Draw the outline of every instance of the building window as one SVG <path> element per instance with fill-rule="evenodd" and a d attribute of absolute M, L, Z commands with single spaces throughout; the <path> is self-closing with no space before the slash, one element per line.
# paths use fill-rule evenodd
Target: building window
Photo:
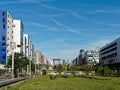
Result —
<path fill-rule="evenodd" d="M 7 50 L 7 54 L 9 51 L 10 50 Z"/>
<path fill-rule="evenodd" d="M 15 27 L 15 25 L 12 26 Z"/>
<path fill-rule="evenodd" d="M 6 45 L 9 46 L 9 44 Z"/>
<path fill-rule="evenodd" d="M 17 45 L 17 47 L 21 47 L 21 45 Z"/>
<path fill-rule="evenodd" d="M 8 16 L 9 17 L 10 17 L 9 13 Z"/>
<path fill-rule="evenodd" d="M 5 37 L 3 35 L 2 40 L 5 40 Z"/>
<path fill-rule="evenodd" d="M 2 22 L 5 22 L 5 18 L 4 19 L 3 17 Z"/>
<path fill-rule="evenodd" d="M 3 23 L 3 29 L 5 29 L 5 25 Z"/>
<path fill-rule="evenodd" d="M 3 11 L 2 16 L 5 16 L 5 12 L 4 13 Z"/>
<path fill-rule="evenodd" d="M 5 59 L 5 56 L 2 56 L 2 59 Z"/>
<path fill-rule="evenodd" d="M 5 47 L 7 45 L 4 43 L 2 43 L 2 47 Z"/>
<path fill-rule="evenodd" d="M 2 53 L 6 52 L 5 51 L 5 49 L 2 49 Z"/>

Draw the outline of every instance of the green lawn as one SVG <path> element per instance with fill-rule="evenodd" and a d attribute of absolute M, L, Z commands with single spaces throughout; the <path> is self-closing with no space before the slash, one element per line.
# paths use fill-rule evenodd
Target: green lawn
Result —
<path fill-rule="evenodd" d="M 94 78 L 93 79 L 80 77 L 68 78 L 64 78 L 60 77 L 55 79 L 56 80 L 50 80 L 49 76 L 41 76 L 34 78 L 28 81 L 26 81 L 22 83 L 20 83 L 20 84 L 13 87 L 9 87 L 8 90 L 120 90 L 120 78 L 114 78 L 106 77 L 102 77 L 94 76 Z"/>

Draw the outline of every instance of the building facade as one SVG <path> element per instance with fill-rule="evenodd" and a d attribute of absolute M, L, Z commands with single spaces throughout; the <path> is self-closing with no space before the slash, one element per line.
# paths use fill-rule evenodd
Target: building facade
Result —
<path fill-rule="evenodd" d="M 30 39 L 28 34 L 23 34 L 23 52 L 26 57 L 29 57 L 29 46 L 30 48 L 29 42 L 30 40 L 28 39 Z"/>
<path fill-rule="evenodd" d="M 19 53 L 23 51 L 23 29 L 24 31 L 23 25 L 21 20 L 13 20 L 13 26 L 14 34 L 13 32 L 14 36 L 14 41 L 16 44 L 15 43 L 16 47 L 15 50 L 13 51 Z"/>
<path fill-rule="evenodd" d="M 72 61 L 73 65 L 81 66 L 84 65 L 95 65 L 99 63 L 99 49 L 97 46 L 97 48 L 89 50 L 84 51 L 86 50 L 82 49 L 80 49 L 80 53 L 79 53 L 78 57 L 77 57 Z"/>
<path fill-rule="evenodd" d="M 92 50 L 87 50 L 85 53 L 85 60 L 87 63 L 87 65 L 95 65 L 99 63 L 99 49 L 94 49 Z"/>
<path fill-rule="evenodd" d="M 86 64 L 84 55 L 85 53 L 84 49 L 80 49 L 80 52 L 78 56 L 72 61 L 73 65 L 81 66 Z"/>
<path fill-rule="evenodd" d="M 100 49 L 100 64 L 103 65 L 116 65 L 120 63 L 120 38 L 117 39 L 106 45 Z"/>
<path fill-rule="evenodd" d="M 36 64 L 40 64 L 44 65 L 44 55 L 41 53 L 37 51 L 35 52 L 35 56 L 34 63 Z"/>
<path fill-rule="evenodd" d="M 13 37 L 14 39 L 13 34 L 13 20 L 11 16 L 8 12 L 3 10 L 4 11 L 0 11 L 0 40 L 1 38 L 0 43 L 0 63 L 7 64 L 7 58 L 12 52 L 11 46 L 11 42 L 13 42 Z"/>
<path fill-rule="evenodd" d="M 29 36 L 28 34 L 24 34 L 23 36 L 23 32 L 24 28 L 21 20 L 14 20 L 10 14 L 8 14 L 10 13 L 4 10 L 1 10 L 0 13 L 0 63 L 5 64 L 7 64 L 7 61 L 8 57 L 13 53 L 11 52 L 16 52 L 18 53 L 23 52 L 28 59 L 33 60 L 34 58 L 34 47 L 31 41 L 30 40 Z M 14 48 L 13 46 L 14 43 Z"/>
<path fill-rule="evenodd" d="M 31 40 L 30 39 L 29 35 L 27 34 L 23 34 L 23 52 L 26 57 L 30 60 L 33 61 L 35 57 L 34 54 L 34 46 Z"/>

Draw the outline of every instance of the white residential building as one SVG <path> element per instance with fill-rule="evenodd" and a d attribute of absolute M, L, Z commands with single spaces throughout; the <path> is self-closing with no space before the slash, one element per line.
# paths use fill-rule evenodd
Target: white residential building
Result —
<path fill-rule="evenodd" d="M 29 57 L 29 43 L 30 39 L 29 41 L 29 35 L 27 34 L 23 34 L 23 52 L 26 57 Z"/>
<path fill-rule="evenodd" d="M 32 43 L 28 34 L 23 34 L 23 52 L 26 57 L 30 60 L 34 60 L 34 47 Z"/>
<path fill-rule="evenodd" d="M 12 48 L 10 47 L 12 47 L 11 43 L 14 42 L 14 37 L 13 32 L 14 34 L 13 25 L 13 19 L 9 13 L 7 11 L 7 22 L 6 20 L 7 24 L 6 28 L 7 30 L 7 56 L 11 55 L 12 53 Z"/>
<path fill-rule="evenodd" d="M 14 33 L 13 32 L 14 37 L 14 41 L 16 45 L 16 47 L 14 51 L 14 52 L 18 52 L 19 53 L 23 51 L 23 28 L 24 30 L 23 25 L 21 20 L 13 20 L 13 22 L 14 26 L 13 24 L 14 29 L 13 27 Z"/>
<path fill-rule="evenodd" d="M 12 53 L 11 44 L 13 41 L 13 37 L 14 39 L 13 34 L 13 19 L 11 15 L 6 11 L 4 10 L 0 10 L 0 63 L 7 64 L 7 60 L 8 56 Z"/>
<path fill-rule="evenodd" d="M 91 50 L 87 50 L 85 53 L 85 59 L 88 65 L 95 65 L 99 63 L 99 48 L 98 48 Z"/>
<path fill-rule="evenodd" d="M 44 62 L 44 55 L 40 52 L 36 51 L 35 53 L 35 57 L 34 62 L 36 64 L 42 64 L 43 66 Z"/>
<path fill-rule="evenodd" d="M 34 60 L 34 47 L 31 40 L 30 42 L 29 40 L 29 58 L 30 60 Z"/>

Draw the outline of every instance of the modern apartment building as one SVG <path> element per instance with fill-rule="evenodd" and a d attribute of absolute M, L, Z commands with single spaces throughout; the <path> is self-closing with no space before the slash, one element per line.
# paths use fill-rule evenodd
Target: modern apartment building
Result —
<path fill-rule="evenodd" d="M 0 11 L 0 63 L 7 64 L 7 56 L 9 56 L 12 52 L 11 46 L 11 42 L 13 42 L 13 37 L 14 39 L 13 32 L 13 20 L 11 16 L 8 12 L 3 10 L 4 11 Z"/>
<path fill-rule="evenodd" d="M 23 52 L 26 57 L 29 57 L 29 46 L 30 48 L 29 42 L 30 40 L 28 39 L 30 39 L 28 34 L 23 34 Z"/>
<path fill-rule="evenodd" d="M 89 50 L 84 51 L 86 50 L 82 49 L 80 49 L 80 54 L 77 56 L 79 57 L 77 57 L 72 61 L 73 65 L 81 66 L 84 65 L 95 65 L 99 63 L 99 49 L 97 46 L 97 48 Z"/>
<path fill-rule="evenodd" d="M 14 20 L 8 12 L 4 10 L 1 10 L 0 13 L 0 63 L 5 64 L 7 64 L 7 61 L 8 57 L 13 53 L 11 52 L 16 52 L 18 53 L 23 52 L 26 57 L 28 57 L 29 60 L 34 60 L 34 47 L 31 40 L 30 39 L 29 35 L 28 34 L 24 34 L 23 36 L 23 31 L 24 29 L 23 24 L 21 20 Z"/>
<path fill-rule="evenodd" d="M 14 40 L 16 47 L 14 51 L 14 52 L 18 52 L 19 53 L 23 51 L 23 32 L 24 28 L 21 20 L 13 20 L 13 30 L 14 34 L 13 32 Z"/>
<path fill-rule="evenodd" d="M 99 63 L 99 48 L 98 48 L 91 50 L 87 50 L 85 53 L 85 59 L 87 63 L 87 65 L 95 65 Z"/>
<path fill-rule="evenodd" d="M 23 34 L 23 52 L 26 57 L 30 60 L 32 60 L 30 61 L 34 60 L 35 56 L 34 58 L 34 46 L 31 40 L 30 39 L 30 38 L 28 34 Z"/>
<path fill-rule="evenodd" d="M 72 61 L 73 65 L 81 66 L 86 64 L 84 54 L 85 53 L 84 49 L 80 49 L 80 52 L 78 56 Z"/>
<path fill-rule="evenodd" d="M 34 47 L 31 41 L 29 43 L 29 56 L 30 60 L 32 60 L 33 62 L 34 58 Z"/>
<path fill-rule="evenodd" d="M 35 52 L 35 56 L 34 63 L 37 64 L 44 64 L 44 55 L 41 53 L 37 51 Z"/>
<path fill-rule="evenodd" d="M 103 65 L 116 65 L 120 63 L 120 38 L 117 39 L 106 45 L 100 49 L 100 64 Z"/>

